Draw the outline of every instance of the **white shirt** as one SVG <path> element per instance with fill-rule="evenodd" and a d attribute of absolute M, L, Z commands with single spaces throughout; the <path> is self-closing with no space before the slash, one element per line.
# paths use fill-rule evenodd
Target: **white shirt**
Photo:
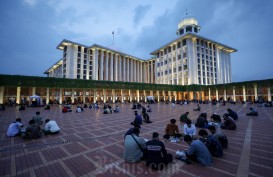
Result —
<path fill-rule="evenodd" d="M 187 127 L 189 126 L 186 124 L 184 124 L 184 133 L 185 135 L 189 135 L 192 136 L 196 134 L 196 129 L 195 125 L 192 124 L 191 127 Z"/>
<path fill-rule="evenodd" d="M 56 121 L 52 120 L 50 120 L 50 121 L 46 123 L 45 127 L 45 131 L 49 131 L 48 130 L 53 133 L 56 132 L 60 131 L 60 129 L 57 124 Z"/>
<path fill-rule="evenodd" d="M 81 108 L 79 106 L 76 111 L 79 113 L 82 112 Z"/>
<path fill-rule="evenodd" d="M 19 122 L 14 122 L 10 124 L 7 131 L 7 136 L 12 137 L 19 133 L 19 130 L 20 128 L 23 124 Z"/>

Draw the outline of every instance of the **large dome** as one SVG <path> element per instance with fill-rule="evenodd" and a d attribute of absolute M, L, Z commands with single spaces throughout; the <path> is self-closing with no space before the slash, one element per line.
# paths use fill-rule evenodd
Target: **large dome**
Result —
<path fill-rule="evenodd" d="M 183 27 L 191 25 L 198 26 L 198 21 L 193 17 L 187 17 L 185 18 L 178 23 L 178 29 L 183 28 Z"/>

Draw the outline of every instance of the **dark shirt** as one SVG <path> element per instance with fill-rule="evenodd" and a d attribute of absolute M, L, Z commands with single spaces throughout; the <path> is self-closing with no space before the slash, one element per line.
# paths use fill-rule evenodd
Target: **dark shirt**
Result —
<path fill-rule="evenodd" d="M 138 125 L 142 125 L 142 119 L 141 115 L 137 114 L 135 118 L 134 123 Z"/>
<path fill-rule="evenodd" d="M 235 112 L 231 110 L 228 115 L 235 120 L 239 119 L 238 118 L 238 114 Z"/>
<path fill-rule="evenodd" d="M 212 156 L 217 157 L 222 157 L 223 155 L 223 149 L 221 144 L 218 139 L 214 136 L 212 135 L 208 135 L 207 138 L 200 138 L 200 139 L 206 146 L 210 152 Z"/>
<path fill-rule="evenodd" d="M 157 164 L 164 163 L 164 157 L 166 157 L 167 153 L 166 149 L 165 148 L 164 143 L 158 140 L 157 140 L 154 139 L 147 142 L 146 143 L 147 156 L 146 165 L 149 165 L 153 163 Z"/>
<path fill-rule="evenodd" d="M 125 133 L 124 138 L 124 140 L 127 135 L 132 135 L 132 132 L 133 128 L 131 128 Z"/>
<path fill-rule="evenodd" d="M 41 136 L 41 130 L 40 126 L 36 123 L 32 125 L 31 125 L 26 128 L 26 132 L 27 138 L 32 139 L 40 138 Z"/>
<path fill-rule="evenodd" d="M 226 117 L 222 126 L 223 129 L 234 130 L 236 130 L 236 124 L 234 120 L 230 117 L 227 117 L 227 119 Z"/>
<path fill-rule="evenodd" d="M 187 116 L 186 112 L 184 115 L 183 113 L 180 117 L 180 122 L 188 122 L 186 121 L 190 120 Z"/>
<path fill-rule="evenodd" d="M 195 126 L 198 127 L 203 128 L 206 124 L 207 126 L 208 122 L 206 118 L 201 116 L 199 116 L 196 122 Z"/>

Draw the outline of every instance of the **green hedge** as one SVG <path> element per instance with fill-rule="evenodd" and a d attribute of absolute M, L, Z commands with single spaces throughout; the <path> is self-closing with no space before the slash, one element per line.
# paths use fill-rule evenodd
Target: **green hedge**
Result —
<path fill-rule="evenodd" d="M 208 91 L 208 87 L 212 90 L 219 89 L 217 90 L 223 89 L 242 88 L 242 86 L 251 87 L 255 84 L 262 86 L 273 86 L 273 79 L 262 80 L 241 82 L 225 84 L 212 85 L 208 86 L 200 85 L 194 85 L 182 86 L 178 85 L 156 84 L 139 83 L 131 82 L 126 82 L 104 81 L 91 80 L 73 79 L 58 78 L 46 77 L 28 76 L 16 75 L 0 75 L 0 86 L 8 86 L 19 87 L 17 86 L 26 87 L 38 87 L 61 88 L 78 88 L 85 89 L 83 88 L 95 89 L 93 88 L 100 89 L 120 89 L 143 90 L 176 91 L 184 92 L 187 91 Z"/>

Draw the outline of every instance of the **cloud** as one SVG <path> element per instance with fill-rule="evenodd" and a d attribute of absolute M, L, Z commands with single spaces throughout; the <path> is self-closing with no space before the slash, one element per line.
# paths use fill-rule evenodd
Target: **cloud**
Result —
<path fill-rule="evenodd" d="M 140 5 L 135 8 L 134 22 L 134 26 L 137 26 L 141 19 L 144 18 L 147 13 L 150 8 L 151 10 L 151 5 L 145 5 L 147 6 Z"/>
<path fill-rule="evenodd" d="M 23 3 L 33 7 L 34 6 L 37 4 L 37 0 L 23 0 Z"/>

